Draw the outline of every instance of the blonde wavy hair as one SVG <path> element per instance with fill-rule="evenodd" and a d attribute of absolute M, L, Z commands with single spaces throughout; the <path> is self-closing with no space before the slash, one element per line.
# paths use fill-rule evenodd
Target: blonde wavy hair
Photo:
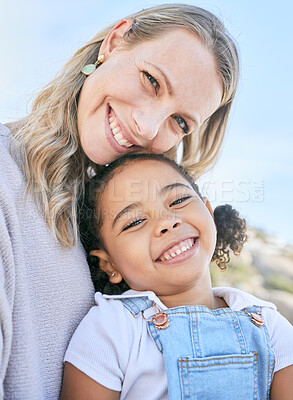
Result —
<path fill-rule="evenodd" d="M 79 72 L 84 65 L 95 62 L 102 42 L 106 36 L 116 23 L 113 23 L 94 36 L 86 45 L 76 52 L 59 73 L 37 96 L 33 104 L 30 114 L 17 125 L 14 134 L 25 155 L 24 160 L 24 171 L 28 184 L 28 191 L 35 199 L 55 237 L 65 246 L 71 246 L 75 244 L 78 234 L 76 213 L 77 202 L 83 191 L 85 182 L 88 178 L 89 166 L 95 173 L 99 173 L 99 166 L 92 163 L 85 155 L 80 145 L 77 124 L 77 111 L 78 97 L 86 77 Z M 193 176 L 198 177 L 214 163 L 222 142 L 232 101 L 235 95 L 239 74 L 239 62 L 237 48 L 221 21 L 210 12 L 192 5 L 176 4 L 165 4 L 143 10 L 129 16 L 133 21 L 132 27 L 125 35 L 123 39 L 125 46 L 132 46 L 155 37 L 173 29 L 184 28 L 199 36 L 207 47 L 213 53 L 216 60 L 219 75 L 222 79 L 224 90 L 221 105 L 209 119 L 205 121 L 198 131 L 183 138 L 183 146 L 182 159 L 178 161 Z M 176 159 L 178 144 L 166 153 L 171 159 Z"/>

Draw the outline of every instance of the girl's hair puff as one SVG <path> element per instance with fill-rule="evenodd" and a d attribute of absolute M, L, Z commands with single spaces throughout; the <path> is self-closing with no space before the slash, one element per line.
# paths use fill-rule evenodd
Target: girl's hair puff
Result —
<path fill-rule="evenodd" d="M 111 284 L 106 273 L 99 268 L 99 261 L 98 257 L 88 254 L 93 250 L 104 249 L 103 241 L 100 231 L 103 223 L 102 216 L 102 212 L 99 208 L 101 197 L 106 186 L 116 173 L 126 167 L 129 163 L 142 160 L 154 160 L 167 163 L 180 173 L 193 188 L 202 200 L 202 197 L 198 188 L 193 179 L 184 168 L 172 160 L 163 155 L 142 153 L 144 154 L 128 154 L 103 167 L 98 175 L 94 176 L 86 185 L 85 192 L 85 197 L 80 200 L 78 210 L 78 221 L 80 237 L 87 254 L 87 259 L 90 269 L 92 278 L 96 291 L 108 294 L 120 294 L 129 289 L 127 283 L 123 280 L 118 284 Z M 215 250 L 212 259 L 221 269 L 225 269 L 227 264 L 230 260 L 230 249 L 235 254 L 239 254 L 247 238 L 246 233 L 246 224 L 245 220 L 240 218 L 238 212 L 229 205 L 219 206 L 214 210 L 214 218 L 217 230 L 217 241 Z"/>
<path fill-rule="evenodd" d="M 80 91 L 86 78 L 80 71 L 83 66 L 95 62 L 102 42 L 116 23 L 114 23 L 102 30 L 73 55 L 54 80 L 47 85 L 35 99 L 30 115 L 15 125 L 15 137 L 25 154 L 24 161 L 24 171 L 28 184 L 28 190 L 34 197 L 55 237 L 64 245 L 71 246 L 75 243 L 77 238 L 76 203 L 88 177 L 88 167 L 91 166 L 97 173 L 101 167 L 93 164 L 84 154 L 79 143 L 77 124 L 77 107 Z M 214 55 L 219 75 L 223 83 L 223 98 L 219 108 L 202 126 L 199 130 L 183 139 L 183 153 L 181 163 L 191 174 L 201 175 L 215 160 L 222 142 L 232 101 L 235 95 L 239 74 L 239 64 L 237 48 L 221 21 L 210 12 L 192 5 L 178 4 L 166 4 L 139 11 L 129 16 L 133 21 L 132 28 L 125 34 L 124 41 L 125 47 L 155 38 L 164 33 L 177 28 L 187 29 L 200 37 L 203 42 Z M 176 159 L 177 145 L 166 153 L 171 158 Z"/>

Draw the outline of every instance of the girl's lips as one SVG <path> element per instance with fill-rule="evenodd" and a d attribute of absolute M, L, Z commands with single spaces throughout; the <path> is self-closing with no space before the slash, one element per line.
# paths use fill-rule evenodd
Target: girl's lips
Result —
<path fill-rule="evenodd" d="M 109 122 L 109 116 L 110 108 L 109 103 L 106 108 L 105 124 L 106 132 L 106 137 L 109 143 L 113 148 L 115 151 L 122 154 L 139 150 L 142 147 L 135 145 L 134 145 L 130 147 L 123 146 L 118 143 L 114 138 Z M 133 143 L 133 139 L 129 136 L 123 128 L 121 125 L 121 127 L 123 130 L 123 135 L 129 142 Z"/>
<path fill-rule="evenodd" d="M 191 248 L 183 252 L 175 257 L 171 258 L 172 259 L 162 261 L 157 259 L 155 262 L 165 265 L 172 265 L 180 263 L 190 258 L 199 252 L 200 242 L 199 237 L 198 237 L 193 239 L 195 239 L 195 242 Z"/>

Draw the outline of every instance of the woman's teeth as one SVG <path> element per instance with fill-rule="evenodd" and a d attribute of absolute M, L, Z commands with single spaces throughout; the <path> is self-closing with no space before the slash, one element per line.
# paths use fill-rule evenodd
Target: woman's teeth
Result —
<path fill-rule="evenodd" d="M 128 141 L 123 137 L 122 132 L 122 131 L 119 125 L 110 114 L 109 117 L 109 122 L 111 130 L 112 130 L 113 136 L 117 143 L 121 146 L 130 147 L 134 145 Z"/>
<path fill-rule="evenodd" d="M 190 249 L 194 244 L 196 240 L 196 238 L 192 239 L 188 239 L 181 242 L 177 245 L 171 248 L 164 253 L 159 259 L 159 261 L 164 261 L 169 260 L 173 258 Z"/>

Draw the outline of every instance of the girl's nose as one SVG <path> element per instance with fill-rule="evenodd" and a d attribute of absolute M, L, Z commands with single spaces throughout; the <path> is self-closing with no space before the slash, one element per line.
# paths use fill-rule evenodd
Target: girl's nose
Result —
<path fill-rule="evenodd" d="M 162 218 L 158 224 L 156 230 L 156 234 L 159 236 L 163 236 L 161 235 L 168 233 L 166 232 L 171 232 L 175 229 L 179 227 L 182 223 L 181 219 L 179 218 L 175 215 L 170 214 L 163 218 Z"/>

